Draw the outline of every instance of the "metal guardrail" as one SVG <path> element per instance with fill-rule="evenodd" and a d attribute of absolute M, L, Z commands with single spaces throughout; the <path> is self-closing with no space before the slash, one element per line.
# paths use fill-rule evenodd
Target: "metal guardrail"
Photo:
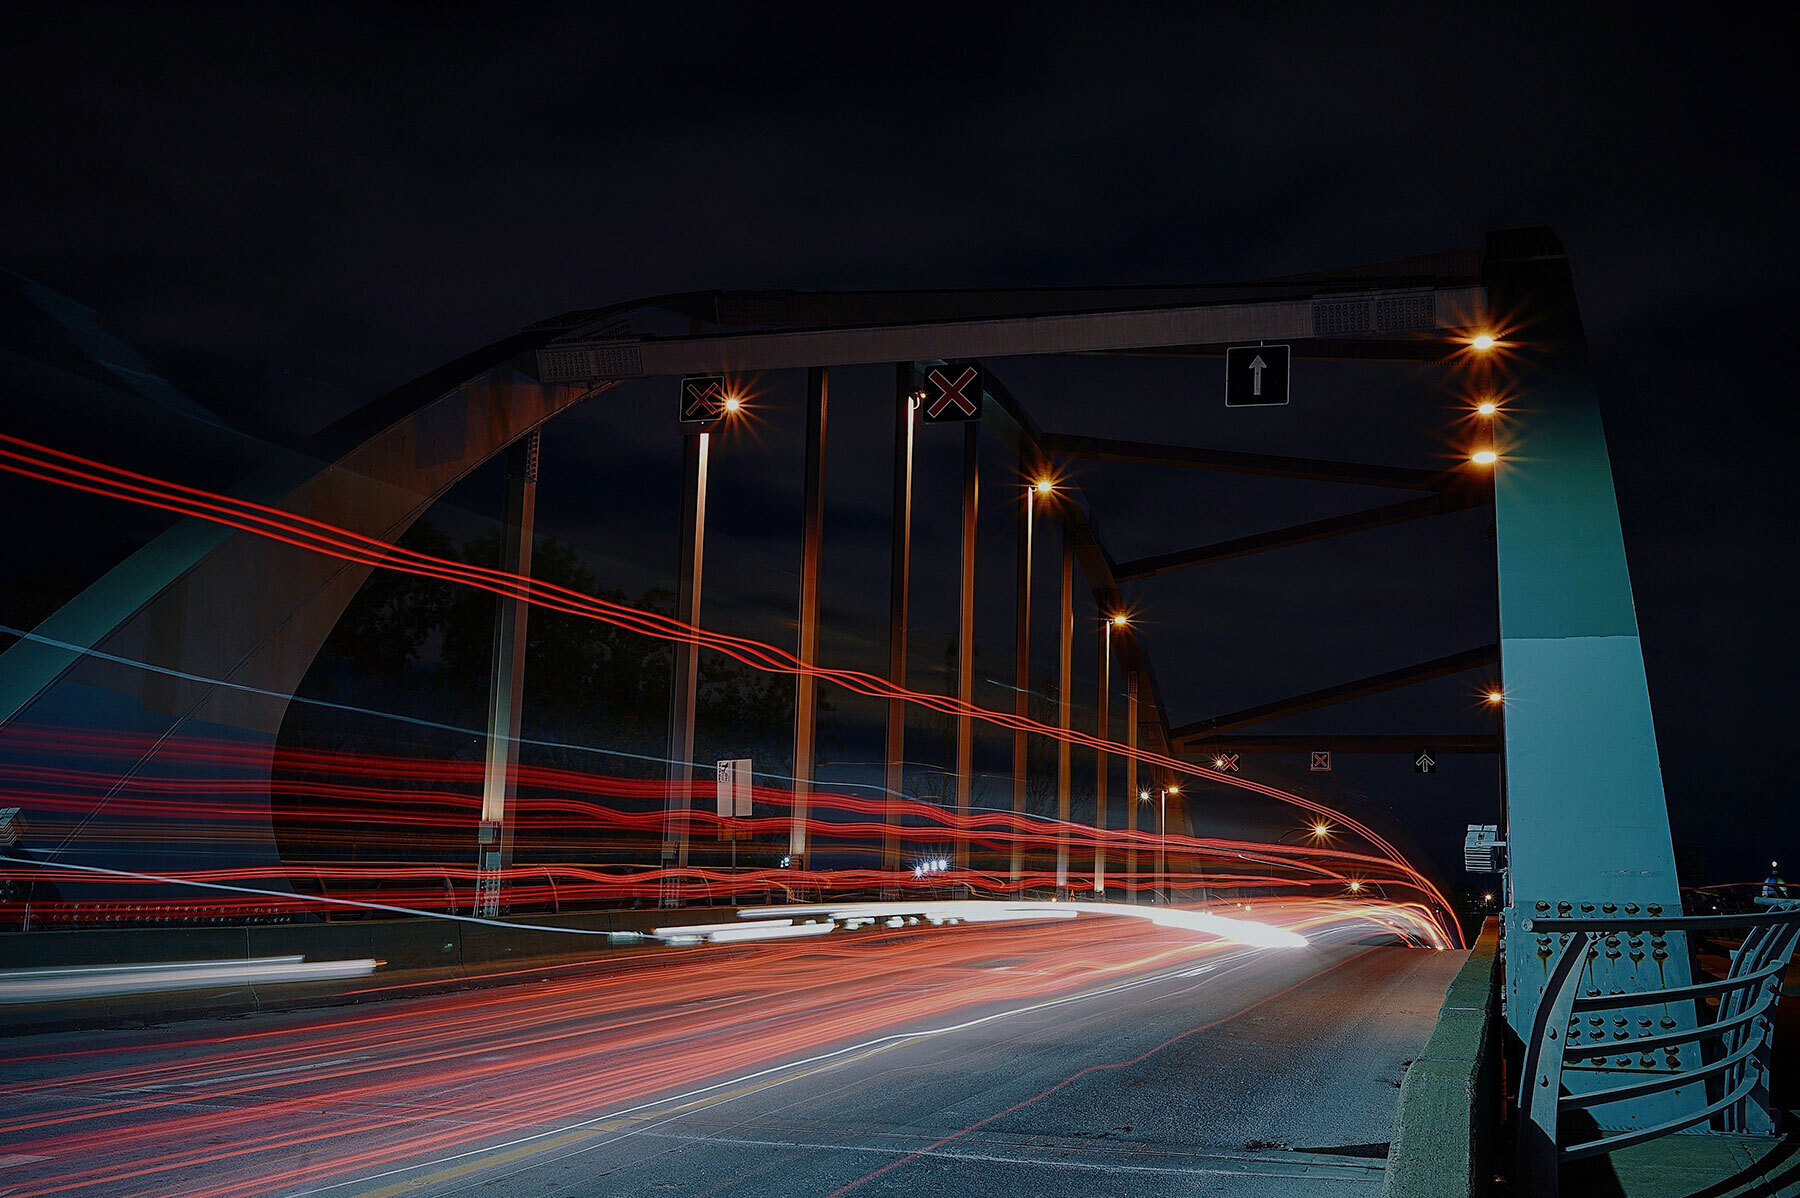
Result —
<path fill-rule="evenodd" d="M 1522 1193 L 1548 1198 L 1556 1194 L 1562 1164 L 1617 1151 L 1711 1121 L 1716 1131 L 1755 1135 L 1773 1133 L 1778 1112 L 1770 1102 L 1768 1079 L 1774 1008 L 1800 933 L 1800 904 L 1788 903 L 1758 914 L 1682 917 L 1543 918 L 1521 921 L 1523 931 L 1558 938 L 1520 1070 L 1518 1167 Z M 1664 957 L 1667 933 L 1741 929 L 1747 931 L 1725 978 L 1646 991 L 1604 993 L 1592 985 L 1588 964 L 1602 953 L 1615 958 L 1626 951 L 1640 961 L 1646 932 Z M 1562 1134 L 1574 1114 L 1598 1106 L 1686 1090 L 1686 1095 L 1656 1123 L 1565 1144 Z M 1631 1080 L 1565 1093 L 1564 1072 L 1569 1066 Z M 1718 1012 L 1704 1021 L 1705 999 L 1717 995 Z M 1663 1009 L 1654 1026 L 1649 1011 Z"/>

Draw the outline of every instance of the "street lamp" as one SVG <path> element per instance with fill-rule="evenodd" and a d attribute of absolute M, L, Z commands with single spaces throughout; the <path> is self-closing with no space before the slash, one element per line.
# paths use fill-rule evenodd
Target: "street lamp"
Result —
<path fill-rule="evenodd" d="M 1111 664 L 1113 653 L 1112 635 L 1129 628 L 1130 616 L 1124 611 L 1116 611 L 1103 619 L 1101 634 L 1102 659 L 1097 699 L 1097 731 L 1101 741 L 1107 738 L 1110 726 L 1109 709 Z M 1107 755 L 1103 749 L 1096 752 L 1096 830 L 1094 860 L 1094 890 L 1103 895 L 1105 890 L 1106 855 L 1103 832 L 1106 820 L 1107 796 Z"/>
<path fill-rule="evenodd" d="M 1027 805 L 1027 769 L 1028 741 L 1024 723 L 1030 714 L 1030 647 L 1031 605 L 1036 516 L 1039 500 L 1050 500 L 1055 490 L 1055 480 L 1047 473 L 1027 474 L 1028 469 L 1036 469 L 1021 452 L 1020 475 L 1026 479 L 1018 540 L 1018 560 L 1015 587 L 1015 691 L 1014 710 L 1021 723 L 1013 732 L 1013 800 L 1015 812 L 1024 813 Z M 1024 864 L 1023 845 L 1015 840 L 1012 847 L 1009 876 L 1016 882 L 1021 878 Z"/>
<path fill-rule="evenodd" d="M 1328 841 L 1334 830 L 1333 826 L 1324 820 L 1320 819 L 1309 825 L 1291 829 L 1283 833 L 1277 843 L 1287 843 L 1289 837 L 1298 836 L 1304 838 L 1310 838 L 1316 842 Z"/>
<path fill-rule="evenodd" d="M 1166 799 L 1171 794 L 1179 795 L 1181 791 L 1178 785 L 1158 788 L 1159 804 L 1159 842 L 1156 875 L 1160 884 L 1166 876 Z M 1149 802 L 1150 790 L 1144 789 L 1139 792 L 1139 802 Z M 1166 903 L 1170 900 L 1166 891 L 1163 896 Z"/>
<path fill-rule="evenodd" d="M 1481 449 L 1472 453 L 1470 461 L 1478 465 L 1493 465 L 1497 460 L 1497 453 L 1491 449 Z"/>
<path fill-rule="evenodd" d="M 692 765 L 695 743 L 695 715 L 697 704 L 698 650 L 692 643 L 678 639 L 674 644 L 669 731 L 671 750 L 668 771 L 670 790 L 662 856 L 685 867 L 689 856 L 689 832 L 686 813 L 692 806 Z M 683 470 L 683 511 L 680 532 L 680 572 L 677 583 L 676 620 L 691 627 L 700 623 L 711 431 L 697 431 L 684 435 Z M 743 396 L 734 390 L 724 395 L 720 406 L 725 420 L 743 415 Z M 672 890 L 662 900 L 666 906 L 680 905 L 679 890 Z"/>

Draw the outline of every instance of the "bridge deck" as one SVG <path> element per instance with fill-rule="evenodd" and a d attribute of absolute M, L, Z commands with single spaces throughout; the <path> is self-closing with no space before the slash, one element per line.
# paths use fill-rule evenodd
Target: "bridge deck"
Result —
<path fill-rule="evenodd" d="M 729 951 L 699 949 L 501 990 L 147 1030 L 15 1039 L 0 1138 L 13 1145 L 0 1185 L 82 1179 L 78 1194 L 174 1194 L 204 1176 L 210 1193 L 450 1194 L 474 1185 L 497 1195 L 947 1193 L 1042 1195 L 1111 1193 L 1378 1194 L 1402 1068 L 1426 1040 L 1460 953 L 1340 945 L 1286 951 L 1198 945 L 1153 927 L 1083 922 L 1039 927 L 921 929 Z M 169 1166 L 156 1176 L 132 1175 L 149 1160 Z M 45 1115 L 71 1122 L 32 1128 Z"/>

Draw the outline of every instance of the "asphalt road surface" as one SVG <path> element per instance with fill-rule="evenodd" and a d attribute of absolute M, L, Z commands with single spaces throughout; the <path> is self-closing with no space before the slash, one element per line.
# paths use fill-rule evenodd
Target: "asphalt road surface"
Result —
<path fill-rule="evenodd" d="M 1378 1193 L 1402 1073 L 1426 1039 L 1461 953 L 1335 943 L 1328 928 L 1307 948 L 1249 948 L 1143 923 L 1086 918 L 1053 924 L 865 929 L 802 942 L 660 950 L 512 986 L 400 1001 L 100 1033 L 70 1033 L 9 1039 L 0 1113 L 0 1198 L 48 1195 L 326 1195 L 332 1198 L 464 1194 L 590 1198 L 612 1195 L 1358 1195 Z"/>

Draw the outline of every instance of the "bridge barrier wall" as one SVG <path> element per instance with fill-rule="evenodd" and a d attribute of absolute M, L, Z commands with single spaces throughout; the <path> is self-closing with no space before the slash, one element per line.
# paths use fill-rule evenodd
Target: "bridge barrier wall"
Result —
<path fill-rule="evenodd" d="M 297 981 L 229 980 L 204 987 L 26 1000 L 6 993 L 8 979 L 0 978 L 0 1036 L 175 1021 L 403 997 L 526 980 L 537 969 L 558 968 L 645 949 L 610 945 L 606 938 L 433 919 L 401 919 L 329 923 L 189 928 L 121 928 L 0 933 L 0 972 L 79 969 L 104 970 L 181 962 L 243 962 L 272 957 L 299 957 L 310 963 L 373 959 L 381 963 L 372 975 Z M 519 917 L 520 921 L 546 928 L 566 927 L 595 932 L 644 932 L 659 926 L 733 921 L 735 908 L 688 908 Z"/>
<path fill-rule="evenodd" d="M 1449 984 L 1438 1021 L 1423 1051 L 1403 1078 L 1383 1190 L 1384 1198 L 1466 1198 L 1487 1193 L 1492 1175 L 1491 1149 L 1499 1114 L 1498 951 L 1499 921 L 1488 918 L 1462 967 Z"/>

